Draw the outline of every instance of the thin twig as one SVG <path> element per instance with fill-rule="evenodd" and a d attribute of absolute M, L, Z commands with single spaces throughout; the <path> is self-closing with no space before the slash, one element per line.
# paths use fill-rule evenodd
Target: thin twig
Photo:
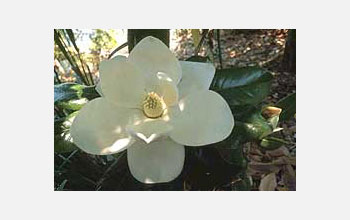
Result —
<path fill-rule="evenodd" d="M 57 155 L 65 161 L 59 166 L 58 170 L 60 170 L 62 167 L 63 169 L 63 167 L 67 162 L 71 162 L 70 159 L 70 158 L 78 152 L 78 150 L 76 150 L 74 151 L 66 158 L 61 155 L 62 154 Z"/>
<path fill-rule="evenodd" d="M 222 57 L 221 50 L 220 35 L 220 31 L 219 28 L 216 32 L 217 36 L 218 46 L 218 51 L 219 55 L 218 53 L 219 58 L 220 68 L 221 69 L 223 68 Z"/>
<path fill-rule="evenodd" d="M 56 70 L 56 66 L 54 66 L 54 72 L 57 80 L 60 85 L 62 83 L 60 79 L 59 80 L 59 76 Z"/>
<path fill-rule="evenodd" d="M 91 85 L 94 85 L 94 81 L 92 77 L 92 74 L 87 64 L 84 62 L 83 61 L 81 57 L 80 51 L 77 45 L 76 45 L 74 33 L 73 33 L 72 29 L 66 29 L 66 31 L 70 40 L 72 43 L 77 53 L 79 61 L 80 61 L 82 69 L 83 69 L 84 75 L 87 75 L 87 73 L 84 67 L 85 64 L 87 66 L 89 75 L 88 75 L 91 82 Z"/>
<path fill-rule="evenodd" d="M 110 58 L 117 52 L 127 46 L 128 46 L 128 42 L 125 42 L 125 43 L 121 45 L 114 50 L 113 51 L 108 57 L 108 59 L 112 59 Z"/>
<path fill-rule="evenodd" d="M 195 56 L 197 56 L 201 48 L 203 43 L 204 43 L 204 41 L 209 31 L 209 29 L 204 29 L 202 35 L 201 39 L 198 45 L 195 50 Z"/>
<path fill-rule="evenodd" d="M 117 165 L 123 155 L 125 155 L 126 151 L 123 152 L 122 152 L 118 155 L 117 156 L 117 157 L 113 163 L 107 168 L 101 177 L 97 182 L 96 186 L 96 190 L 99 190 L 100 189 L 102 184 L 105 179 L 106 176 L 112 169 L 114 167 Z"/>
<path fill-rule="evenodd" d="M 74 65 L 76 62 L 74 58 L 70 53 L 69 51 L 67 52 L 65 48 L 65 47 L 69 48 L 67 46 L 60 35 L 60 34 L 58 31 L 54 30 L 54 38 L 56 43 L 72 67 L 72 68 L 81 79 L 84 83 L 84 84 L 89 85 L 89 83 L 86 77 L 86 76 L 83 75 L 78 67 Z M 74 64 L 73 62 L 74 60 Z"/>
<path fill-rule="evenodd" d="M 61 118 L 65 117 L 64 113 L 64 111 L 62 115 L 61 112 L 59 108 L 55 105 L 54 106 L 54 110 L 59 117 Z"/>
<path fill-rule="evenodd" d="M 85 64 L 87 67 L 89 74 L 91 80 L 93 84 L 91 85 L 95 85 L 95 81 L 93 80 L 92 73 L 91 72 L 88 64 Z"/>

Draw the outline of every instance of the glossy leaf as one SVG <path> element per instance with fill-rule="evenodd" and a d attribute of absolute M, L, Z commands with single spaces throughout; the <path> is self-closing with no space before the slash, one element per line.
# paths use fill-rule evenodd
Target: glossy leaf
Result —
<path fill-rule="evenodd" d="M 286 144 L 286 143 L 288 143 L 283 140 L 278 138 L 272 137 L 267 137 L 261 140 L 260 145 L 263 149 L 270 150 L 274 150 Z"/>
<path fill-rule="evenodd" d="M 88 101 L 88 99 L 86 98 L 81 98 L 81 99 L 65 101 L 60 102 L 56 102 L 56 106 L 60 109 L 64 109 L 74 111 L 80 110 Z"/>
<path fill-rule="evenodd" d="M 270 122 L 274 130 L 275 128 L 276 130 L 279 120 L 279 116 L 277 115 L 272 117 L 268 119 L 267 118 L 268 122 Z"/>
<path fill-rule="evenodd" d="M 246 167 L 246 161 L 243 155 L 243 144 L 247 141 L 247 137 L 245 134 L 245 129 L 242 123 L 238 122 L 237 122 L 231 134 L 228 138 L 223 141 L 216 144 L 215 145 L 221 157 L 228 163 L 237 167 L 242 168 Z"/>
<path fill-rule="evenodd" d="M 217 70 L 212 83 L 210 89 L 215 91 L 219 93 L 223 96 L 230 106 L 243 105 L 255 105 L 261 102 L 269 93 L 273 76 L 272 77 L 271 73 L 259 67 L 244 67 L 242 68 L 236 68 Z"/>
<path fill-rule="evenodd" d="M 282 108 L 282 111 L 280 115 L 280 121 L 285 121 L 291 119 L 296 113 L 296 93 L 293 93 L 282 99 L 277 103 L 276 102 L 276 106 Z"/>
<path fill-rule="evenodd" d="M 242 108 L 242 113 L 235 118 L 235 125 L 233 130 L 229 137 L 223 141 L 216 144 L 217 149 L 224 160 L 230 164 L 244 168 L 246 166 L 246 162 L 243 153 L 243 145 L 250 141 L 258 141 L 272 133 L 274 129 L 273 124 L 262 116 L 260 110 L 252 106 L 249 109 L 247 105 L 247 109 L 244 113 Z"/>
<path fill-rule="evenodd" d="M 54 103 L 65 101 L 76 100 L 84 98 L 86 98 L 89 100 L 99 97 L 99 95 L 96 90 L 94 86 L 85 86 L 80 84 L 72 83 L 65 83 L 63 84 L 55 85 L 54 90 Z"/>
<path fill-rule="evenodd" d="M 73 142 L 69 131 L 74 118 L 77 114 L 79 112 L 75 112 L 64 118 L 59 119 L 54 121 L 54 151 L 57 153 L 63 153 L 70 152 L 77 149 L 77 148 Z"/>
<path fill-rule="evenodd" d="M 244 135 L 246 135 L 246 138 L 250 140 L 259 140 L 268 135 L 272 133 L 274 129 L 272 124 L 261 115 L 260 112 L 254 112 L 256 113 L 250 115 L 243 119 L 243 121 L 239 121 L 235 124 L 240 123 L 242 123 L 243 128 L 245 132 Z"/>

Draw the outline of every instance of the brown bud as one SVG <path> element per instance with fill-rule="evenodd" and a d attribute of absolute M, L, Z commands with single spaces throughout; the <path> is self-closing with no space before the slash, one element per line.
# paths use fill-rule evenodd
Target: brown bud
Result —
<path fill-rule="evenodd" d="M 279 116 L 282 111 L 282 109 L 277 107 L 267 106 L 269 107 L 264 108 L 262 111 L 262 115 L 267 119 L 271 118 L 275 116 Z"/>

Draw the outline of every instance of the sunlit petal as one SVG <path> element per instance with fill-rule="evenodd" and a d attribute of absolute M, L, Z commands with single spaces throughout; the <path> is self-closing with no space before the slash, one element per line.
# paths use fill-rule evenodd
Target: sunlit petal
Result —
<path fill-rule="evenodd" d="M 165 103 L 168 107 L 175 105 L 178 101 L 178 95 L 179 97 L 177 86 L 167 74 L 160 72 L 158 72 L 151 88 L 154 88 L 154 91 L 162 97 Z"/>
<path fill-rule="evenodd" d="M 103 95 L 110 101 L 124 107 L 139 108 L 141 104 L 145 94 L 145 82 L 144 75 L 139 72 L 138 68 L 134 67 L 131 63 L 127 61 L 126 57 L 121 56 L 117 56 L 111 60 L 106 60 L 101 62 L 100 67 L 101 87 Z"/>
<path fill-rule="evenodd" d="M 74 120 L 70 130 L 74 143 L 80 148 L 87 153 L 100 155 L 116 153 L 123 150 L 132 144 L 134 140 L 125 128 L 129 124 L 133 124 L 142 114 L 141 110 L 123 108 L 113 105 L 104 98 L 97 98 L 84 105 Z"/>
<path fill-rule="evenodd" d="M 181 173 L 184 163 L 185 155 L 185 151 L 184 146 L 180 145 L 169 139 L 165 139 L 167 140 L 158 141 L 147 144 L 140 142 L 135 142 L 127 151 L 128 164 L 132 175 L 139 181 L 143 183 L 159 183 L 168 182 L 173 180 Z"/>
<path fill-rule="evenodd" d="M 171 78 L 176 85 L 181 78 L 182 73 L 180 65 L 176 57 L 164 43 L 160 40 L 156 38 L 150 36 L 141 40 L 133 49 L 130 53 L 128 60 L 135 65 L 139 67 L 139 69 L 143 71 L 143 74 L 150 76 L 155 76 L 158 72 L 162 72 L 167 74 Z"/>
<path fill-rule="evenodd" d="M 182 70 L 182 78 L 178 86 L 180 99 L 189 94 L 193 91 L 200 90 L 208 90 L 213 79 L 215 72 L 215 68 L 213 64 L 209 63 L 192 62 L 184 61 L 180 61 L 180 63 Z"/>
<path fill-rule="evenodd" d="M 178 143 L 190 146 L 200 146 L 215 143 L 223 140 L 228 137 L 232 130 L 234 125 L 234 120 L 230 109 L 226 101 L 216 92 L 208 90 L 201 90 L 188 95 L 183 99 L 179 103 L 180 114 L 175 119 L 174 117 L 172 124 L 175 126 L 169 136 Z"/>
<path fill-rule="evenodd" d="M 153 119 L 146 118 L 141 121 L 137 121 L 133 124 L 128 125 L 126 129 L 129 133 L 145 142 L 145 143 L 149 143 L 155 140 L 168 135 L 172 129 L 173 128 L 171 124 L 162 117 L 163 118 Z"/>

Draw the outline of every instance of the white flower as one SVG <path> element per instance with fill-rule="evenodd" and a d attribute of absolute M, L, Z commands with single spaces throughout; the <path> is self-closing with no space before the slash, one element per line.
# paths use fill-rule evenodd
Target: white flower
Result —
<path fill-rule="evenodd" d="M 85 152 L 99 155 L 114 154 L 127 149 L 128 165 L 133 176 L 139 181 L 145 183 L 155 183 L 168 182 L 176 178 L 182 171 L 185 155 L 184 145 L 189 146 L 202 146 L 221 141 L 230 135 L 234 125 L 234 119 L 228 104 L 218 93 L 208 90 L 215 73 L 213 64 L 178 61 L 172 52 L 158 39 L 151 37 L 146 37 L 136 45 L 128 57 L 118 56 L 114 59 L 101 62 L 100 67 L 100 92 L 104 96 L 91 101 L 84 106 L 74 120 L 70 130 L 74 143 Z"/>

